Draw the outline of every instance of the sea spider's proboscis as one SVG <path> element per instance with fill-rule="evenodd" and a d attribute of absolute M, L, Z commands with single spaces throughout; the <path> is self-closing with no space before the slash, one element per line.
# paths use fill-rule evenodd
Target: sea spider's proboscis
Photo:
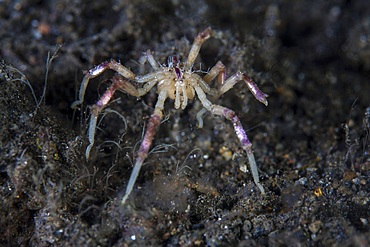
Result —
<path fill-rule="evenodd" d="M 266 194 L 259 180 L 259 176 L 257 166 L 252 149 L 252 145 L 247 136 L 238 117 L 235 112 L 225 107 L 214 104 L 207 98 L 207 94 L 215 100 L 230 89 L 240 81 L 244 81 L 249 89 L 256 99 L 267 106 L 268 104 L 267 99 L 268 95 L 262 92 L 252 80 L 246 75 L 239 71 L 226 80 L 226 74 L 225 65 L 220 61 L 213 67 L 208 72 L 203 78 L 192 70 L 193 63 L 198 55 L 203 42 L 211 37 L 212 28 L 208 28 L 197 35 L 192 46 L 187 59 L 185 63 L 180 63 L 174 55 L 169 58 L 168 66 L 160 65 L 155 59 L 150 51 L 145 52 L 140 60 L 141 65 L 148 61 L 154 71 L 139 77 L 122 65 L 114 60 L 107 61 L 87 71 L 82 82 L 79 93 L 79 99 L 72 104 L 72 109 L 83 103 L 86 88 L 88 84 L 89 80 L 99 75 L 107 69 L 111 69 L 118 73 L 113 77 L 111 85 L 101 97 L 95 105 L 90 108 L 91 114 L 88 132 L 88 136 L 89 144 L 86 150 L 86 158 L 88 159 L 91 149 L 94 144 L 94 140 L 98 117 L 100 113 L 108 104 L 117 89 L 136 97 L 140 97 L 146 94 L 157 84 L 158 99 L 155 106 L 154 112 L 151 116 L 134 165 L 126 190 L 125 194 L 121 202 L 124 204 L 132 191 L 140 170 L 147 155 L 153 139 L 157 126 L 160 125 L 163 114 L 164 103 L 167 98 L 174 100 L 174 105 L 175 109 L 181 108 L 185 109 L 189 100 L 197 96 L 204 108 L 197 115 L 200 128 L 204 124 L 201 117 L 207 110 L 213 114 L 224 117 L 232 122 L 237 136 L 241 142 L 242 148 L 246 151 L 254 181 L 262 194 Z M 217 84 L 216 88 L 211 88 L 208 84 L 217 77 Z M 143 86 L 137 88 L 130 82 L 135 82 Z"/>

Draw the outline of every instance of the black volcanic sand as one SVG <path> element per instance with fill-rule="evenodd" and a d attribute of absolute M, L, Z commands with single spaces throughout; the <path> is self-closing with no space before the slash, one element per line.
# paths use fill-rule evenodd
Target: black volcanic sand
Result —
<path fill-rule="evenodd" d="M 75 1 L 5 0 L 0 3 L 0 70 L 0 246 L 312 246 L 368 246 L 370 239 L 369 229 L 370 111 L 370 40 L 369 1 L 169 1 Z M 89 106 L 95 103 L 109 85 L 113 72 L 109 71 L 92 80 L 88 86 L 84 103 L 77 112 L 69 107 L 75 99 L 85 70 L 113 57 L 137 74 L 149 73 L 150 65 L 143 71 L 138 62 L 143 51 L 150 49 L 159 63 L 165 65 L 169 55 L 176 54 L 181 62 L 185 60 L 195 36 L 209 26 L 213 28 L 213 37 L 205 42 L 193 67 L 202 76 L 220 60 L 226 65 L 228 77 L 239 69 L 249 75 L 268 96 L 269 107 L 257 102 L 242 81 L 215 102 L 234 110 L 239 117 L 252 143 L 266 195 L 261 195 L 253 182 L 246 158 L 229 120 L 205 114 L 203 128 L 197 128 L 196 113 L 203 108 L 198 99 L 190 100 L 186 110 L 174 110 L 173 100 L 166 101 L 163 121 L 157 132 L 150 152 L 141 171 L 133 192 L 124 207 L 119 205 L 128 181 L 141 139 L 157 98 L 156 88 L 140 99 L 118 91 L 99 124 L 90 159 L 86 162 L 85 153 L 88 142 L 86 135 L 89 119 Z"/>

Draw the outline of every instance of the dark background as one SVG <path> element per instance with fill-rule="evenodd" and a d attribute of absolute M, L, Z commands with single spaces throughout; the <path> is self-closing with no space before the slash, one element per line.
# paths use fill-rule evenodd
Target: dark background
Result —
<path fill-rule="evenodd" d="M 46 246 L 50 245 L 73 246 L 162 246 L 260 246 L 264 245 L 289 246 L 367 246 L 369 242 L 369 218 L 370 46 L 370 1 L 142 1 L 37 1 L 4 1 L 0 2 L 1 107 L 0 130 L 0 246 Z M 85 70 L 111 58 L 116 59 L 135 73 L 140 74 L 138 61 L 143 51 L 150 49 L 159 63 L 166 64 L 168 56 L 175 54 L 184 62 L 195 36 L 209 26 L 213 28 L 213 37 L 204 43 L 193 70 L 208 71 L 219 59 L 226 65 L 228 76 L 240 70 L 248 74 L 270 98 L 268 108 L 256 101 L 242 81 L 215 102 L 235 110 L 253 144 L 254 153 L 260 170 L 260 179 L 267 193 L 264 197 L 254 185 L 250 172 L 242 172 L 247 162 L 231 123 L 224 119 L 205 114 L 203 129 L 197 129 L 196 113 L 203 107 L 197 99 L 191 101 L 184 111 L 175 111 L 171 99 L 166 103 L 165 120 L 157 131 L 152 148 L 130 198 L 124 207 L 118 205 L 116 200 L 124 191 L 143 132 L 157 98 L 155 89 L 140 99 L 118 92 L 109 107 L 125 118 L 126 125 L 118 114 L 108 113 L 100 122 L 91 156 L 87 163 L 84 156 L 87 144 L 86 133 L 89 114 L 88 106 L 95 103 L 110 82 L 113 72 L 106 72 L 90 82 L 81 111 L 74 111 L 69 107 L 75 99 Z M 48 66 L 47 61 L 56 51 L 56 56 Z M 40 100 L 45 87 L 45 99 Z"/>

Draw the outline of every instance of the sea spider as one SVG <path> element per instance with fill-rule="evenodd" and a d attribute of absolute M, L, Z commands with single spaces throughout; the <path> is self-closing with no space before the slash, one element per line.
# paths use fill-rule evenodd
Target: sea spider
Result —
<path fill-rule="evenodd" d="M 207 110 L 215 115 L 223 116 L 232 122 L 237 136 L 247 154 L 254 181 L 260 190 L 262 194 L 266 194 L 260 182 L 256 163 L 251 146 L 253 146 L 248 139 L 239 119 L 233 111 L 225 107 L 214 104 L 207 98 L 206 94 L 210 95 L 214 100 L 229 90 L 239 81 L 244 81 L 256 99 L 267 106 L 268 104 L 267 99 L 268 95 L 262 92 L 252 80 L 246 75 L 239 71 L 226 80 L 226 74 L 225 65 L 220 61 L 212 68 L 206 74 L 203 78 L 192 70 L 193 64 L 204 41 L 210 38 L 212 32 L 212 28 L 208 28 L 197 35 L 192 46 L 187 59 L 185 63 L 180 63 L 175 55 L 169 56 L 168 65 L 161 65 L 154 59 L 153 54 L 148 50 L 139 61 L 143 66 L 145 62 L 149 62 L 154 71 L 146 75 L 138 76 L 122 65 L 114 60 L 104 62 L 86 72 L 81 85 L 79 93 L 79 99 L 72 104 L 72 109 L 83 103 L 86 88 L 88 84 L 89 80 L 99 75 L 107 69 L 113 70 L 119 74 L 114 76 L 112 80 L 112 84 L 101 97 L 97 103 L 90 108 L 91 114 L 88 132 L 89 145 L 86 150 L 86 158 L 88 158 L 93 145 L 97 122 L 98 115 L 108 103 L 117 89 L 136 97 L 140 97 L 146 94 L 157 84 L 158 99 L 153 113 L 150 118 L 145 135 L 138 152 L 134 167 L 127 186 L 125 194 L 121 202 L 124 204 L 131 192 L 143 163 L 148 154 L 155 132 L 156 127 L 160 125 L 163 114 L 164 103 L 167 98 L 174 100 L 174 105 L 175 109 L 181 108 L 185 110 L 189 99 L 193 99 L 196 94 L 204 108 L 196 115 L 201 128 L 203 124 L 201 117 Z M 208 84 L 218 76 L 216 88 L 211 88 Z M 142 84 L 140 88 L 135 88 L 131 82 Z"/>

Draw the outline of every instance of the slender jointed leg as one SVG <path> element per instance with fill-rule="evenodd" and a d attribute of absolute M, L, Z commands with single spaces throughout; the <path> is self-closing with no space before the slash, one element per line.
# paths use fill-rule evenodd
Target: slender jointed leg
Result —
<path fill-rule="evenodd" d="M 217 77 L 215 76 L 218 76 L 217 85 L 217 90 L 219 90 L 224 83 L 226 79 L 226 68 L 224 64 L 220 61 L 218 61 L 215 66 L 213 66 L 209 72 L 203 77 L 203 80 L 208 83 L 209 83 Z"/>
<path fill-rule="evenodd" d="M 191 68 L 195 60 L 199 53 L 199 51 L 203 42 L 209 38 L 210 38 L 212 31 L 212 30 L 209 26 L 207 29 L 197 35 L 197 36 L 194 40 L 194 42 L 189 53 L 187 60 L 185 64 L 184 70 L 187 71 Z"/>
<path fill-rule="evenodd" d="M 253 178 L 255 183 L 263 195 L 265 192 L 259 180 L 259 176 L 257 166 L 253 153 L 252 149 L 252 145 L 247 136 L 243 128 L 239 119 L 233 111 L 227 108 L 217 105 L 212 104 L 206 97 L 206 96 L 199 86 L 196 86 L 195 89 L 200 100 L 205 108 L 213 114 L 225 117 L 233 123 L 234 129 L 239 139 L 244 150 L 246 151 L 250 166 Z"/>
<path fill-rule="evenodd" d="M 225 82 L 219 90 L 218 94 L 219 96 L 223 94 L 232 88 L 238 82 L 243 80 L 247 85 L 250 91 L 254 96 L 256 99 L 262 103 L 267 106 L 268 102 L 266 98 L 268 97 L 268 95 L 262 92 L 258 87 L 248 76 L 243 73 L 239 71 L 236 73 L 225 81 Z"/>
<path fill-rule="evenodd" d="M 143 86 L 140 88 L 138 88 L 139 96 L 140 97 L 144 95 L 149 92 L 151 88 L 155 86 L 157 82 L 158 82 L 165 78 L 165 75 L 161 72 L 163 71 L 159 70 L 145 75 L 143 76 L 136 76 L 136 82 L 141 83 L 143 83 Z"/>
<path fill-rule="evenodd" d="M 262 103 L 267 106 L 268 104 L 267 99 L 268 95 L 262 92 L 258 87 L 248 76 L 243 73 L 239 71 L 225 81 L 226 74 L 225 70 L 225 66 L 219 61 L 207 74 L 207 75 L 202 79 L 208 83 L 211 82 L 218 74 L 217 93 L 213 100 L 217 100 L 221 95 L 225 93 L 229 90 L 237 83 L 242 80 L 246 83 L 249 89 L 256 99 Z M 197 113 L 198 127 L 201 128 L 203 124 L 202 116 L 207 112 L 203 109 Z"/>
<path fill-rule="evenodd" d="M 217 91 L 213 98 L 212 97 L 213 101 L 217 100 L 219 98 L 220 94 L 219 95 L 219 90 L 224 83 L 226 78 L 226 68 L 224 64 L 220 61 L 218 61 L 216 65 L 213 67 L 211 69 L 203 78 L 203 79 L 206 83 L 210 83 L 212 81 L 218 76 L 217 85 Z M 196 116 L 198 123 L 197 127 L 200 128 L 204 127 L 203 126 L 203 115 L 208 111 L 204 108 L 202 108 L 197 114 Z"/>
<path fill-rule="evenodd" d="M 125 193 L 124 197 L 122 198 L 121 205 L 125 204 L 125 203 L 133 189 L 133 187 L 137 178 L 144 161 L 148 154 L 149 149 L 152 143 L 153 138 L 155 133 L 156 127 L 159 126 L 163 115 L 162 111 L 164 106 L 164 103 L 167 97 L 167 91 L 161 91 L 159 95 L 158 100 L 156 104 L 154 112 L 151 117 L 148 124 L 147 129 L 145 133 L 144 138 L 141 144 L 135 163 L 134 168 L 131 174 Z"/>
<path fill-rule="evenodd" d="M 253 178 L 255 183 L 260 190 L 262 194 L 266 194 L 265 193 L 263 186 L 260 184 L 258 171 L 256 162 L 253 154 L 252 145 L 247 136 L 243 128 L 239 119 L 236 115 L 235 112 L 227 108 L 221 106 L 215 105 L 211 112 L 216 115 L 220 115 L 223 116 L 229 120 L 232 121 L 235 131 L 241 143 L 244 150 L 246 151 L 250 166 Z"/>
<path fill-rule="evenodd" d="M 138 92 L 134 86 L 125 80 L 120 76 L 116 74 L 112 79 L 112 84 L 101 97 L 98 102 L 94 105 L 90 107 L 91 114 L 88 132 L 88 136 L 89 144 L 86 150 L 86 159 L 88 159 L 90 155 L 91 148 L 93 147 L 94 143 L 95 132 L 96 130 L 97 120 L 100 113 L 105 107 L 107 105 L 117 89 L 124 91 L 130 94 L 131 95 L 138 97 Z"/>
<path fill-rule="evenodd" d="M 150 50 L 146 50 L 148 51 L 144 52 L 139 60 L 140 65 L 141 63 L 142 68 L 142 72 L 144 71 L 143 67 L 146 62 L 148 61 L 154 70 L 158 70 L 159 69 L 159 65 L 154 58 L 152 52 Z"/>
<path fill-rule="evenodd" d="M 121 64 L 114 60 L 109 60 L 111 61 L 104 62 L 90 70 L 86 72 L 86 74 L 83 79 L 80 89 L 79 94 L 79 99 L 76 101 L 72 103 L 71 107 L 74 108 L 83 103 L 85 93 L 89 80 L 96 77 L 106 70 L 107 69 L 111 69 L 115 71 L 121 75 L 125 78 L 133 80 L 135 80 L 135 74 Z"/>
<path fill-rule="evenodd" d="M 218 76 L 217 90 L 218 90 L 216 100 L 220 96 L 225 93 L 233 87 L 238 82 L 243 80 L 247 85 L 249 89 L 256 99 L 267 106 L 268 104 L 266 97 L 268 97 L 268 95 L 262 92 L 254 82 L 246 75 L 240 71 L 236 72 L 236 73 L 226 80 L 226 74 L 225 65 L 219 60 L 216 65 L 204 76 L 203 80 L 208 83 L 210 82 Z"/>

